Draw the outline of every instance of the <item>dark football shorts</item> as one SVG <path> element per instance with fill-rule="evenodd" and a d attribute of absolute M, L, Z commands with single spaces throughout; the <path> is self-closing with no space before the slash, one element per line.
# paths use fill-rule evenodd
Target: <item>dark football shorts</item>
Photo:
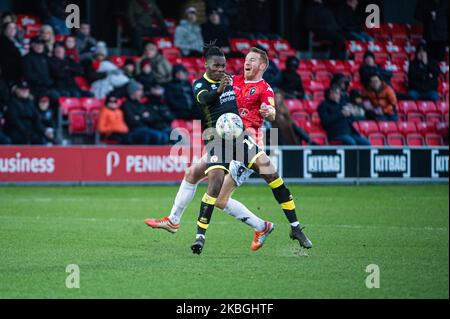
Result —
<path fill-rule="evenodd" d="M 236 139 L 230 140 L 226 140 L 216 136 L 208 142 L 206 144 L 207 161 L 205 174 L 214 169 L 224 169 L 228 174 L 230 162 L 234 160 L 242 163 L 250 169 L 259 156 L 265 153 L 257 145 L 252 137 L 247 134 L 243 134 Z"/>

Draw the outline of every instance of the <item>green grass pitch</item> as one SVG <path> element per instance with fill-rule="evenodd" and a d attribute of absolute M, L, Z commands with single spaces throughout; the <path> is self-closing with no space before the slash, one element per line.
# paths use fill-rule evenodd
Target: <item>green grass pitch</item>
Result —
<path fill-rule="evenodd" d="M 315 246 L 305 253 L 288 237 L 289 225 L 267 186 L 245 185 L 236 191 L 234 196 L 263 218 L 275 222 L 275 229 L 261 250 L 254 252 L 249 249 L 254 231 L 216 208 L 202 255 L 193 255 L 190 246 L 195 236 L 197 211 L 205 188 L 202 184 L 198 190 L 194 201 L 187 209 L 177 234 L 148 228 L 142 220 L 167 214 L 177 190 L 175 186 L 121 187 L 0 187 L 0 298 L 449 298 L 449 185 L 373 186 L 291 186 L 297 205 L 299 217 Z M 78 264 L 80 271 L 80 289 L 66 289 L 67 264 Z M 368 289 L 365 284 L 368 264 L 378 264 L 380 272 L 380 288 Z"/>

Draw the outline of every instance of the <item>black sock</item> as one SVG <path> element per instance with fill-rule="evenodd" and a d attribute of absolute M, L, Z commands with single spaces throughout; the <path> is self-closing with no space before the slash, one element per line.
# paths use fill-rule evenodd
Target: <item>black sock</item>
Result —
<path fill-rule="evenodd" d="M 281 177 L 268 184 L 270 188 L 271 188 L 275 198 L 280 205 L 284 212 L 290 224 L 291 223 L 298 222 L 295 209 L 295 204 L 292 196 L 289 190 L 285 185 Z"/>
<path fill-rule="evenodd" d="M 197 223 L 197 235 L 202 235 L 204 236 L 209 225 L 214 208 L 215 203 L 217 199 L 212 197 L 205 193 L 202 199 L 199 215 Z"/>

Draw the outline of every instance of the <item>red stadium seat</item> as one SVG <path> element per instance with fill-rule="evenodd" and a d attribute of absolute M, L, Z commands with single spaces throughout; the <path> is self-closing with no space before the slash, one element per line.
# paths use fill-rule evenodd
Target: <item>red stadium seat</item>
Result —
<path fill-rule="evenodd" d="M 310 114 L 311 120 L 311 121 L 314 125 L 319 126 L 321 126 L 321 122 L 319 114 L 317 112 Z"/>
<path fill-rule="evenodd" d="M 326 71 L 318 71 L 317 73 L 316 71 L 315 79 L 316 81 L 323 82 L 325 86 L 328 86 L 333 76 L 334 75 L 330 72 Z"/>
<path fill-rule="evenodd" d="M 17 14 L 16 19 L 17 24 L 22 26 L 26 26 L 31 24 L 40 25 L 42 24 L 42 22 L 41 18 L 38 17 L 33 15 L 25 14 Z"/>
<path fill-rule="evenodd" d="M 317 101 L 305 100 L 303 102 L 304 109 L 310 114 L 317 112 L 318 106 L 321 103 Z"/>
<path fill-rule="evenodd" d="M 408 120 L 406 121 L 418 123 L 425 121 L 425 118 L 423 114 L 419 112 L 410 112 L 409 114 L 408 112 L 406 119 Z"/>
<path fill-rule="evenodd" d="M 285 102 L 286 106 L 287 106 L 290 113 L 292 113 L 298 111 L 304 111 L 303 105 L 301 100 L 295 99 L 286 99 Z"/>
<path fill-rule="evenodd" d="M 392 84 L 392 86 L 396 93 L 407 93 L 408 89 L 407 83 L 408 82 L 403 79 L 396 78 L 392 78 L 391 82 Z"/>
<path fill-rule="evenodd" d="M 68 114 L 69 127 L 68 128 L 69 134 L 83 134 L 87 132 L 86 113 L 83 108 L 71 108 Z"/>
<path fill-rule="evenodd" d="M 387 144 L 390 146 L 401 146 L 405 145 L 405 141 L 403 136 L 400 134 L 397 133 L 387 134 Z"/>
<path fill-rule="evenodd" d="M 122 68 L 125 64 L 125 62 L 128 58 L 128 56 L 110 56 L 109 58 L 111 62 L 117 66 L 118 68 Z"/>
<path fill-rule="evenodd" d="M 298 71 L 298 73 L 303 81 L 308 82 L 312 81 L 314 77 L 312 72 L 307 70 L 301 70 L 303 71 Z"/>
<path fill-rule="evenodd" d="M 327 70 L 327 65 L 325 61 L 321 60 L 312 59 L 307 61 L 311 70 L 316 72 L 318 71 L 322 71 Z"/>
<path fill-rule="evenodd" d="M 436 107 L 439 112 L 443 115 L 449 112 L 449 103 L 448 101 L 444 102 L 445 101 L 438 101 L 440 102 L 436 102 Z"/>
<path fill-rule="evenodd" d="M 173 36 L 175 32 L 176 27 L 178 23 L 177 19 L 171 18 L 164 18 L 164 22 L 166 26 L 168 32 Z"/>
<path fill-rule="evenodd" d="M 332 73 L 341 73 L 349 71 L 343 61 L 337 60 L 328 60 L 327 62 L 326 60 L 327 69 Z"/>
<path fill-rule="evenodd" d="M 403 100 L 398 102 L 398 109 L 399 113 L 403 113 L 406 114 L 412 112 L 417 112 L 418 110 L 417 106 L 415 102 L 416 101 L 408 100 Z"/>
<path fill-rule="evenodd" d="M 75 76 L 74 79 L 76 83 L 80 89 L 86 91 L 90 91 L 91 86 L 90 85 L 87 79 L 81 76 Z"/>
<path fill-rule="evenodd" d="M 89 97 L 82 97 L 84 98 L 80 98 L 80 102 L 81 106 L 85 108 L 88 112 L 93 108 L 100 108 L 104 105 L 105 101 L 105 99 L 101 99 Z"/>
<path fill-rule="evenodd" d="M 398 132 L 406 136 L 408 134 L 417 132 L 417 128 L 415 123 L 413 122 L 397 122 Z"/>
<path fill-rule="evenodd" d="M 383 134 L 377 133 L 373 133 L 369 135 L 368 138 L 371 144 L 371 145 L 376 146 L 384 146 L 385 144 L 385 138 Z"/>
<path fill-rule="evenodd" d="M 431 133 L 429 133 L 425 135 L 425 137 L 426 145 L 431 146 L 439 146 L 443 144 L 442 142 L 442 138 L 440 135 Z"/>
<path fill-rule="evenodd" d="M 432 101 L 417 101 L 416 103 L 419 111 L 425 114 L 432 112 L 436 112 L 437 111 L 435 103 Z"/>
<path fill-rule="evenodd" d="M 32 38 L 39 35 L 41 27 L 41 24 L 29 24 L 24 27 L 25 31 L 25 33 L 24 37 L 28 39 Z"/>
<path fill-rule="evenodd" d="M 406 138 L 407 145 L 412 146 L 420 146 L 424 145 L 424 141 L 423 137 L 420 134 L 416 133 L 411 133 L 407 135 Z"/>
<path fill-rule="evenodd" d="M 421 123 L 416 123 L 417 129 L 418 132 L 423 136 L 428 133 L 436 133 L 435 123 L 419 122 Z"/>
<path fill-rule="evenodd" d="M 386 135 L 392 133 L 398 133 L 398 130 L 396 122 L 390 121 L 382 121 L 378 122 L 379 131 L 383 134 Z"/>
<path fill-rule="evenodd" d="M 315 142 L 320 145 L 326 145 L 328 143 L 327 136 L 325 133 L 311 133 L 310 136 L 311 140 Z"/>
<path fill-rule="evenodd" d="M 89 122 L 88 129 L 89 133 L 93 133 L 97 130 L 100 113 L 100 107 L 92 107 L 87 115 L 88 115 L 88 124 Z"/>
<path fill-rule="evenodd" d="M 80 101 L 78 98 L 68 97 L 59 97 L 58 100 L 59 107 L 61 111 L 62 115 L 67 115 L 70 109 L 75 108 L 79 108 L 81 105 Z"/>
<path fill-rule="evenodd" d="M 173 48 L 174 46 L 173 38 L 169 37 L 155 37 L 151 38 L 151 40 L 158 48 L 159 49 L 164 49 Z"/>
<path fill-rule="evenodd" d="M 291 115 L 292 119 L 296 122 L 302 122 L 309 121 L 310 119 L 309 114 L 307 112 L 303 111 L 294 111 L 296 112 L 292 112 Z"/>
<path fill-rule="evenodd" d="M 240 53 L 247 54 L 252 46 L 252 44 L 251 40 L 247 39 L 239 38 L 231 38 L 230 41 L 230 47 L 231 51 Z"/>
<path fill-rule="evenodd" d="M 316 125 L 315 125 L 310 121 L 306 121 L 305 123 L 304 121 L 302 125 L 298 125 L 301 126 L 308 134 L 315 133 L 322 133 L 323 131 L 323 130 L 320 126 Z"/>
<path fill-rule="evenodd" d="M 428 122 L 437 123 L 441 122 L 442 118 L 441 114 L 438 112 L 430 112 L 426 114 L 426 121 Z"/>
<path fill-rule="evenodd" d="M 364 136 L 368 136 L 370 134 L 375 133 L 379 133 L 379 128 L 376 122 L 374 121 L 359 121 L 359 125 L 360 131 Z"/>

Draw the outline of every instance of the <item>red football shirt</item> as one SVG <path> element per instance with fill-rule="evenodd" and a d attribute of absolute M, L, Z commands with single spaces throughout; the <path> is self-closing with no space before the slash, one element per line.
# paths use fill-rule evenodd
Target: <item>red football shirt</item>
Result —
<path fill-rule="evenodd" d="M 240 115 L 243 121 L 244 126 L 246 129 L 258 131 L 262 126 L 264 119 L 260 113 L 260 109 L 262 102 L 275 108 L 274 97 L 274 92 L 268 83 L 262 79 L 258 81 L 245 81 L 243 75 L 238 75 L 233 77 L 233 86 L 236 96 L 237 103 Z"/>

